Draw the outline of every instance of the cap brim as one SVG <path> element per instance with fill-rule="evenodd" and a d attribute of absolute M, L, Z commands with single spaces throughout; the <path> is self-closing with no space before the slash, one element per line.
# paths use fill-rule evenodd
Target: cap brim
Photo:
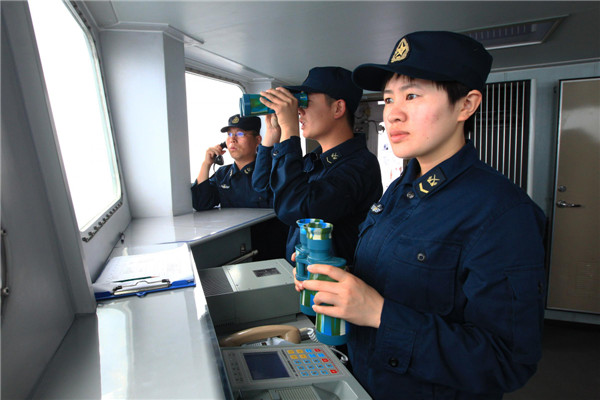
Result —
<path fill-rule="evenodd" d="M 302 92 L 309 93 L 313 93 L 317 92 L 316 90 L 307 86 L 284 86 L 286 89 L 293 93 Z"/>
<path fill-rule="evenodd" d="M 396 64 L 397 65 L 381 64 L 364 64 L 359 66 L 353 71 L 352 78 L 355 84 L 365 90 L 378 91 L 382 91 L 386 79 L 390 73 L 394 73 L 420 79 L 424 79 L 434 81 L 452 81 L 455 80 L 445 75 L 425 70 L 412 67 L 408 65 Z"/>
<path fill-rule="evenodd" d="M 222 128 L 221 131 L 222 132 L 227 132 L 229 128 L 233 127 L 231 126 L 226 126 Z"/>

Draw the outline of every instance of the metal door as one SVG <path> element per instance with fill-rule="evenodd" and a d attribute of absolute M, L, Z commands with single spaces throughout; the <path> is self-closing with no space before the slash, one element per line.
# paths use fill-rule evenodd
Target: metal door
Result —
<path fill-rule="evenodd" d="M 551 309 L 567 310 L 600 314 L 600 154 L 600 78 L 560 81 L 559 143 L 556 174 L 548 300 L 547 307 Z"/>

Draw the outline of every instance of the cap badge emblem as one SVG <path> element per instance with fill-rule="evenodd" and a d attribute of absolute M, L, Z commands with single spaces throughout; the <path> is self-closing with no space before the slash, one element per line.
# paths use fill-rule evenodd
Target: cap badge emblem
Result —
<path fill-rule="evenodd" d="M 235 116 L 234 118 L 233 116 L 232 123 L 235 124 L 239 123 L 240 120 L 238 116 Z"/>
<path fill-rule="evenodd" d="M 404 60 L 407 56 L 410 49 L 407 41 L 406 38 L 403 38 L 398 45 L 394 53 L 390 62 L 391 63 L 392 63 Z"/>

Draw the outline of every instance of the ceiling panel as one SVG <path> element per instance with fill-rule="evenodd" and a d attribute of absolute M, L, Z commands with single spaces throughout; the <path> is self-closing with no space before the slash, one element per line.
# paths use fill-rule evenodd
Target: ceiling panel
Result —
<path fill-rule="evenodd" d="M 327 1 L 265 1 L 261 2 L 243 1 L 92 1 L 87 5 L 102 29 L 110 29 L 126 24 L 130 27 L 136 24 L 165 24 L 203 43 L 185 53 L 190 57 L 206 52 L 236 62 L 260 75 L 288 83 L 300 83 L 312 66 L 337 65 L 351 69 L 364 62 L 386 62 L 394 44 L 402 35 L 417 30 L 441 30 L 460 31 L 564 15 L 568 16 L 544 44 L 510 49 L 492 50 L 494 71 L 520 67 L 550 64 L 576 60 L 600 59 L 600 1 L 524 1 L 512 2 L 490 1 L 351 1 L 347 2 Z"/>

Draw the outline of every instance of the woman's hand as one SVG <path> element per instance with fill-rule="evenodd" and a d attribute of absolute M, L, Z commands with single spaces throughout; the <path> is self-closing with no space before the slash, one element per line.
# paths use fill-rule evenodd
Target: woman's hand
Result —
<path fill-rule="evenodd" d="M 338 282 L 307 280 L 297 283 L 296 288 L 312 290 L 318 292 L 315 296 L 313 310 L 317 313 L 321 313 L 333 317 L 340 318 L 357 325 L 379 328 L 384 301 L 383 297 L 373 288 L 360 279 L 340 268 L 322 264 L 308 265 L 309 272 L 313 274 L 324 274 Z"/>

